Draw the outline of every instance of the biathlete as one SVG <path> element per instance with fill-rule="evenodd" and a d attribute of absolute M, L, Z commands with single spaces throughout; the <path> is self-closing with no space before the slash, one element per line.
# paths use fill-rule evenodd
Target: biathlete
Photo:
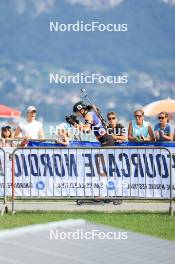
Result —
<path fill-rule="evenodd" d="M 77 115 L 75 116 L 71 115 L 66 117 L 66 121 L 81 131 L 86 132 L 88 132 L 92 131 L 99 142 L 101 143 L 102 147 L 112 146 L 116 143 L 112 136 L 107 134 L 107 129 L 105 125 L 98 115 L 98 110 L 96 110 L 95 106 L 89 105 L 87 105 L 84 101 L 80 101 L 74 105 L 73 110 L 73 112 Z M 96 203 L 101 202 L 106 203 L 113 202 L 113 204 L 120 204 L 118 200 L 103 199 L 99 199 L 97 196 L 96 199 L 88 200 L 77 200 L 77 204 L 80 205 L 84 203 L 92 203 L 90 202 Z M 77 120 L 77 117 L 81 117 L 85 120 L 84 124 L 80 124 L 79 120 Z M 103 175 L 106 176 L 108 175 Z"/>
<path fill-rule="evenodd" d="M 97 113 L 93 111 L 93 106 L 85 104 L 87 103 L 83 101 L 79 101 L 74 105 L 73 110 L 77 117 L 82 117 L 85 121 L 84 125 L 76 122 L 73 124 L 74 126 L 75 127 L 81 131 L 85 132 L 89 132 L 92 131 L 97 139 L 101 144 L 103 147 L 108 146 L 113 146 L 115 142 L 115 141 L 111 135 L 107 133 L 107 129 L 102 122 Z"/>
<path fill-rule="evenodd" d="M 105 125 L 98 115 L 98 113 L 97 115 L 98 109 L 96 110 L 95 106 L 89 105 L 88 105 L 83 101 L 78 101 L 73 107 L 73 111 L 76 115 L 77 116 L 74 115 L 66 116 L 66 121 L 81 131 L 85 132 L 89 132 L 92 131 L 96 137 L 103 147 L 108 146 L 114 146 L 115 142 L 115 140 L 112 136 L 112 135 L 107 133 L 107 129 Z M 113 204 L 121 204 L 120 200 L 100 199 L 97 196 L 96 199 L 90 200 L 77 200 L 77 204 L 80 205 L 83 203 L 87 203 L 92 202 L 96 203 L 97 202 L 101 202 L 101 201 L 105 203 L 113 202 Z M 81 117 L 85 120 L 85 124 L 81 124 L 77 118 L 77 117 Z M 108 175 L 103 175 L 106 176 Z"/>

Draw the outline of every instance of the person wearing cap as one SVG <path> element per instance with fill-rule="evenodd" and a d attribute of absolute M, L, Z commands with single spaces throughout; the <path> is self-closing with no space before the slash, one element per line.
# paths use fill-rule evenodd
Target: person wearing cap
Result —
<path fill-rule="evenodd" d="M 44 133 L 42 123 L 36 120 L 37 109 L 33 106 L 29 106 L 27 109 L 27 112 L 26 119 L 25 123 L 19 125 L 16 130 L 14 135 L 16 139 L 17 138 L 21 138 L 20 135 L 22 135 L 23 140 L 38 139 L 44 139 Z"/>

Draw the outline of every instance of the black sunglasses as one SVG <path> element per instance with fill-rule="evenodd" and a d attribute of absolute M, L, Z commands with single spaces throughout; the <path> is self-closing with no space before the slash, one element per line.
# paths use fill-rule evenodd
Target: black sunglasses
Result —
<path fill-rule="evenodd" d="M 117 118 L 115 117 L 112 117 L 108 118 L 108 120 L 115 120 Z"/>
<path fill-rule="evenodd" d="M 165 119 L 165 117 L 158 117 L 159 120 L 161 120 Z"/>
<path fill-rule="evenodd" d="M 135 115 L 135 117 L 137 117 L 141 118 L 143 115 Z"/>

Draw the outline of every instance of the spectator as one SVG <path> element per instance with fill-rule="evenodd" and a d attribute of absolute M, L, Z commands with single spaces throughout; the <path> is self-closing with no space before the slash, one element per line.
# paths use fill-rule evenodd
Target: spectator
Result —
<path fill-rule="evenodd" d="M 13 135 L 12 130 L 10 126 L 5 126 L 1 128 L 1 147 L 13 147 L 14 145 L 13 141 L 11 140 L 9 140 L 13 138 Z"/>
<path fill-rule="evenodd" d="M 131 141 L 140 142 L 145 142 L 154 141 L 154 134 L 151 126 L 148 122 L 144 121 L 144 114 L 143 110 L 139 109 L 134 112 L 135 120 L 134 120 L 129 123 L 128 134 L 128 140 Z"/>
<path fill-rule="evenodd" d="M 108 133 L 112 134 L 113 138 L 117 141 L 115 142 L 121 143 L 126 140 L 126 130 L 123 125 L 117 122 L 117 116 L 115 112 L 110 112 L 107 114 L 108 122 Z"/>
<path fill-rule="evenodd" d="M 68 146 L 69 144 L 69 135 L 68 131 L 67 124 L 63 123 L 64 124 L 59 125 L 58 130 L 58 134 L 56 136 L 56 143 L 61 144 L 65 146 Z"/>
<path fill-rule="evenodd" d="M 169 120 L 168 113 L 164 111 L 158 115 L 159 123 L 155 125 L 155 129 L 154 127 L 156 141 L 173 141 L 174 134 L 174 130 L 172 125 L 169 122 Z"/>
<path fill-rule="evenodd" d="M 27 109 L 26 123 L 21 124 L 20 123 L 15 132 L 15 138 L 19 138 L 21 134 L 24 141 L 27 141 L 31 139 L 44 139 L 44 133 L 43 129 L 42 124 L 41 122 L 37 121 L 36 120 L 37 109 L 33 106 L 29 106 Z"/>

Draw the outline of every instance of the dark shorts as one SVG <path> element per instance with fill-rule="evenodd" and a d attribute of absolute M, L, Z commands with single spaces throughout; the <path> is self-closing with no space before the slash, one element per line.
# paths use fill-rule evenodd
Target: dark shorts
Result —
<path fill-rule="evenodd" d="M 115 141 L 111 135 L 106 135 L 108 134 L 105 135 L 100 138 L 98 138 L 99 142 L 100 142 L 102 147 L 110 146 L 114 146 L 115 142 Z"/>

